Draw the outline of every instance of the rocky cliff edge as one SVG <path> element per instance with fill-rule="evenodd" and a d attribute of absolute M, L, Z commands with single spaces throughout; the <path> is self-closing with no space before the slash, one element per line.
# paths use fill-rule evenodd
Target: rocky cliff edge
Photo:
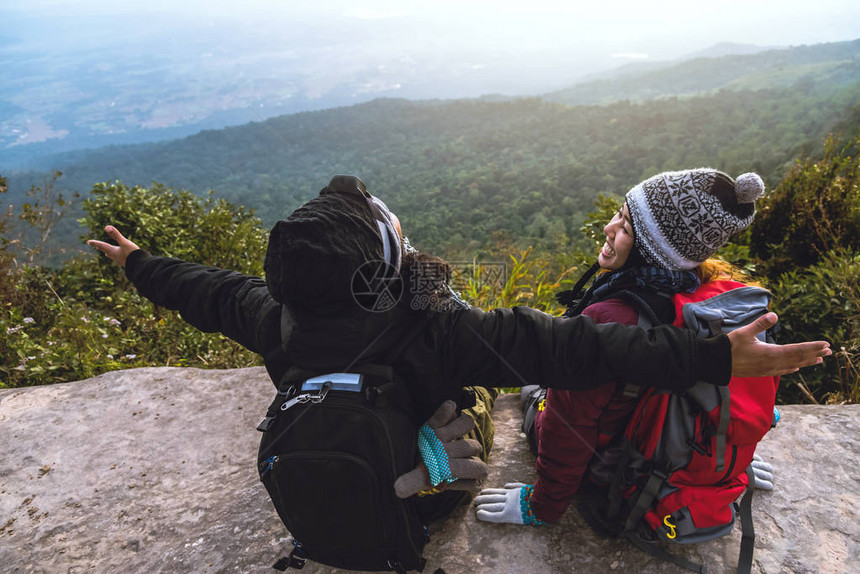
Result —
<path fill-rule="evenodd" d="M 171 572 L 275 572 L 270 566 L 291 548 L 288 534 L 277 517 L 254 469 L 259 434 L 255 429 L 273 396 L 274 388 L 262 368 L 214 371 L 178 368 L 146 368 L 108 373 L 85 381 L 41 387 L 0 391 L 0 560 L 3 572 Z M 753 572 L 860 572 L 860 407 L 784 406 L 779 427 L 764 439 L 757 452 L 775 466 L 776 488 L 771 492 L 757 491 L 754 501 L 756 540 Z M 442 568 L 446 573 L 681 572 L 679 568 L 651 557 L 623 541 L 597 538 L 572 508 L 559 525 L 540 528 L 479 523 L 472 508 L 463 506 L 448 521 L 433 526 L 426 552 L 428 574 Z M 519 397 L 501 396 L 494 410 L 497 433 L 487 485 L 498 486 L 512 480 L 532 481 L 534 460 L 520 432 Z M 732 572 L 738 556 L 740 527 L 730 535 L 716 541 L 671 549 L 708 566 L 708 572 Z M 339 571 L 308 562 L 305 573 L 330 573 Z"/>

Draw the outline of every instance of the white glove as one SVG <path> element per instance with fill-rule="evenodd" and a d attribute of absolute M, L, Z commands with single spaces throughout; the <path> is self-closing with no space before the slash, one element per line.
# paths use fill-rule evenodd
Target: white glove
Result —
<path fill-rule="evenodd" d="M 543 523 L 535 517 L 531 510 L 530 498 L 533 487 L 519 482 L 505 484 L 504 489 L 496 488 L 483 489 L 474 502 L 477 508 L 476 517 L 482 521 L 500 523 L 541 525 Z M 525 504 L 522 503 L 525 496 Z"/>
<path fill-rule="evenodd" d="M 754 485 L 756 489 L 769 490 L 773 490 L 773 468 L 771 464 L 764 462 L 760 455 L 754 454 L 752 463 L 750 465 L 754 473 L 755 483 Z"/>

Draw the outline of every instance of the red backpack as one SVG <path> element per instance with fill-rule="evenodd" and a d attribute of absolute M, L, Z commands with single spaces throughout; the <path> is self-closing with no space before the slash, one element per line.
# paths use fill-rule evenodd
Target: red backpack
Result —
<path fill-rule="evenodd" d="M 591 481 L 605 486 L 606 497 L 601 508 L 590 513 L 604 529 L 625 537 L 652 554 L 694 571 L 704 572 L 704 567 L 669 552 L 654 543 L 658 541 L 683 544 L 713 539 L 731 533 L 736 515 L 740 513 L 743 532 L 738 572 L 748 572 L 751 567 L 754 539 L 751 517 L 751 495 L 754 481 L 748 471 L 757 444 L 772 426 L 778 377 L 732 377 L 728 386 L 722 387 L 702 382 L 682 393 L 650 388 L 645 391 L 633 413 L 621 441 L 597 457 L 591 468 Z M 732 281 L 717 281 L 701 285 L 695 292 L 672 295 L 676 311 L 675 326 L 693 329 L 702 338 L 747 325 L 766 312 L 771 296 L 766 290 Z M 740 505 L 735 502 L 747 491 Z"/>

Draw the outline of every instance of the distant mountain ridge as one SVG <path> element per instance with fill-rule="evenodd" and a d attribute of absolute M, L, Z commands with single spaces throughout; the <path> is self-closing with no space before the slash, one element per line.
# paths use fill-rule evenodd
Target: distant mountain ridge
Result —
<path fill-rule="evenodd" d="M 851 86 L 804 85 L 790 89 L 722 91 L 714 95 L 679 99 L 665 98 L 634 104 L 624 101 L 602 106 L 565 106 L 534 98 L 497 102 L 466 100 L 416 102 L 400 99 L 382 99 L 360 105 L 284 116 L 253 124 L 205 132 L 179 140 L 74 153 L 64 157 L 60 190 L 86 194 L 94 183 L 118 179 L 129 185 L 149 186 L 153 181 L 203 194 L 212 189 L 217 196 L 255 210 L 268 226 L 314 195 L 335 173 L 357 174 L 397 212 L 419 247 L 449 254 L 469 253 L 488 245 L 499 231 L 522 244 L 548 243 L 561 236 L 580 237 L 579 227 L 599 193 L 622 195 L 636 182 L 661 171 L 709 164 L 734 175 L 753 170 L 763 175 L 769 187 L 778 184 L 785 169 L 800 154 L 820 146 L 828 132 L 856 126 L 860 111 L 860 81 Z M 28 186 L 42 184 L 43 174 L 9 174 L 9 201 L 21 201 Z"/>
<path fill-rule="evenodd" d="M 785 49 L 788 47 L 782 46 L 764 46 L 752 44 L 746 44 L 727 42 L 721 42 L 703 50 L 684 55 L 680 60 L 687 60 L 699 58 L 717 58 L 726 56 L 747 55 L 752 55 L 767 51 Z"/>
<path fill-rule="evenodd" d="M 717 45 L 678 63 L 638 63 L 630 64 L 602 77 L 579 83 L 569 88 L 541 95 L 544 100 L 571 105 L 606 104 L 622 100 L 641 101 L 664 97 L 680 97 L 706 94 L 721 90 L 784 88 L 800 82 L 813 83 L 850 83 L 860 78 L 860 39 L 848 42 L 830 43 L 753 52 L 754 46 Z"/>
<path fill-rule="evenodd" d="M 776 49 L 784 49 L 784 47 L 764 46 L 723 42 L 702 50 L 684 55 L 676 59 L 666 60 L 647 60 L 628 63 L 612 69 L 586 75 L 574 85 L 564 89 L 569 89 L 577 85 L 584 84 L 598 80 L 610 80 L 630 75 L 640 75 L 655 70 L 671 67 L 685 61 L 700 58 L 718 58 L 737 55 L 749 55 Z"/>

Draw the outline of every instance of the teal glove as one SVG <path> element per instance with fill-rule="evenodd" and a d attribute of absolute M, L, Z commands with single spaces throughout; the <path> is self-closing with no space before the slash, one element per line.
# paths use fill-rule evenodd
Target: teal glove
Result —
<path fill-rule="evenodd" d="M 773 467 L 768 463 L 764 462 L 760 455 L 754 454 L 752 463 L 750 465 L 753 471 L 755 481 L 754 485 L 756 489 L 769 490 L 773 490 Z"/>
<path fill-rule="evenodd" d="M 487 474 L 488 467 L 478 456 L 483 450 L 477 440 L 462 438 L 474 428 L 474 422 L 466 413 L 456 414 L 456 404 L 452 401 L 445 401 L 419 430 L 418 443 L 423 461 L 414 469 L 398 477 L 394 485 L 396 495 L 402 499 L 417 494 L 421 495 L 434 494 L 448 489 L 453 490 L 476 491 Z"/>
<path fill-rule="evenodd" d="M 503 489 L 493 488 L 482 490 L 474 501 L 477 508 L 476 515 L 479 520 L 488 522 L 518 524 L 527 524 L 538 526 L 545 524 L 534 515 L 531 506 L 531 496 L 534 486 L 518 483 L 507 483 Z"/>

